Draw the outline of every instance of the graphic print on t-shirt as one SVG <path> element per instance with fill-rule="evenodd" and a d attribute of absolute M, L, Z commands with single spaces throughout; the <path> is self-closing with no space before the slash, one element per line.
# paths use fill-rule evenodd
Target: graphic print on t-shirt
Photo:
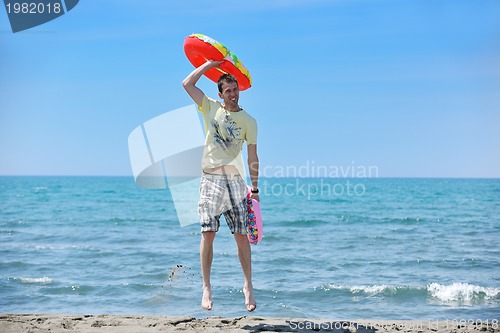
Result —
<path fill-rule="evenodd" d="M 221 148 L 226 152 L 229 152 L 236 145 L 237 147 L 237 142 L 233 141 L 240 135 L 241 131 L 241 127 L 238 127 L 238 124 L 232 119 L 230 115 L 224 112 L 221 115 L 218 120 L 216 119 L 212 120 L 212 125 L 214 129 L 214 143 Z"/>

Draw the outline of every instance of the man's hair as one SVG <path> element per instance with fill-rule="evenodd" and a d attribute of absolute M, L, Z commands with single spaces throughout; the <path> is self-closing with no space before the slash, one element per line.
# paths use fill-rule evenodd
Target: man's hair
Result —
<path fill-rule="evenodd" d="M 232 75 L 228 73 L 224 73 L 226 74 L 221 75 L 219 79 L 218 80 L 218 89 L 221 94 L 222 92 L 222 87 L 223 83 L 236 83 L 238 86 L 238 83 L 235 77 Z"/>

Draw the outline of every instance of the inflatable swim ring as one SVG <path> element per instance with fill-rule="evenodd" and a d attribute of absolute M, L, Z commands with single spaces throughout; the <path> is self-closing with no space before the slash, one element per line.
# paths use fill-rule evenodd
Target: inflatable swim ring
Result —
<path fill-rule="evenodd" d="M 184 45 L 184 50 L 186 55 L 189 60 L 196 68 L 200 66 L 208 60 L 225 61 L 217 68 L 211 68 L 203 74 L 213 81 L 217 82 L 220 76 L 224 73 L 230 73 L 237 79 L 240 92 L 249 88 L 250 88 L 252 83 L 252 79 L 249 72 L 235 54 L 222 44 L 211 38 L 202 34 L 191 34 L 185 38 Z"/>
<path fill-rule="evenodd" d="M 260 207 L 260 203 L 256 200 L 251 198 L 251 187 L 248 187 L 247 199 L 248 213 L 248 218 L 247 229 L 249 242 L 254 245 L 256 245 L 261 241 L 263 234 L 263 227 L 261 211 Z"/>

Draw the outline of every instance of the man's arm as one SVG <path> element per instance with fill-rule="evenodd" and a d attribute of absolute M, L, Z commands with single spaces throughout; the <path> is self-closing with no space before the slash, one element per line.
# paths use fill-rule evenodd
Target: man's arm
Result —
<path fill-rule="evenodd" d="M 216 66 L 220 65 L 223 61 L 217 61 L 209 60 L 202 65 L 194 70 L 183 80 L 182 85 L 186 91 L 194 101 L 198 105 L 201 107 L 204 95 L 203 91 L 196 86 L 197 82 L 204 73 L 209 69 Z"/>
<path fill-rule="evenodd" d="M 248 164 L 252 186 L 252 189 L 258 189 L 259 164 L 259 161 L 257 153 L 257 145 L 255 144 L 249 144 L 247 145 L 248 153 Z M 252 193 L 251 196 L 254 200 L 255 199 L 260 202 L 260 199 L 258 194 L 256 193 Z"/>

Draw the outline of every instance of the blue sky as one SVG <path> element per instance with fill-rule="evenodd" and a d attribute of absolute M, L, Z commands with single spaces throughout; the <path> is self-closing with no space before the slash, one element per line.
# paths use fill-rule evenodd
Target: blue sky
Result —
<path fill-rule="evenodd" d="M 253 76 L 253 87 L 241 93 L 240 103 L 259 123 L 259 157 L 263 166 L 279 167 L 311 165 L 342 168 L 376 166 L 380 177 L 500 177 L 500 0 L 472 1 L 352 0 L 312 1 L 301 0 L 229 2 L 138 0 L 83 0 L 71 11 L 55 20 L 29 30 L 12 34 L 4 8 L 0 9 L 0 175 L 131 175 L 127 143 L 128 134 L 136 127 L 159 114 L 193 103 L 179 84 L 193 68 L 183 53 L 183 39 L 191 33 L 203 33 L 225 44 L 239 56 Z M 203 77 L 199 86 L 209 95 L 216 97 L 216 86 Z"/>

